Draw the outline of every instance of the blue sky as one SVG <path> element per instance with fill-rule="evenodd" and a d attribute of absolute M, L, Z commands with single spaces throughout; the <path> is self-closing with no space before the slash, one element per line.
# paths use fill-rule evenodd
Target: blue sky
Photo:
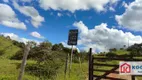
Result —
<path fill-rule="evenodd" d="M 142 8 L 142 1 L 140 0 L 99 0 L 101 1 L 96 0 L 92 1 L 93 0 L 83 0 L 85 1 L 79 0 L 32 0 L 1 0 L 0 3 L 0 10 L 3 12 L 0 12 L 0 17 L 2 16 L 6 18 L 0 18 L 0 34 L 7 36 L 9 36 L 13 39 L 18 41 L 22 41 L 35 40 L 36 42 L 40 42 L 46 40 L 48 40 L 53 43 L 53 44 L 62 42 L 67 48 L 66 42 L 68 38 L 68 31 L 71 29 L 79 29 L 79 33 L 78 48 L 87 50 L 90 47 L 94 48 L 94 51 L 106 51 L 110 48 L 117 47 L 115 48 L 120 48 L 124 45 L 128 45 L 128 39 L 131 45 L 135 43 L 141 43 L 142 38 L 141 37 L 142 24 L 140 24 L 142 21 L 142 16 L 140 16 L 140 15 Z"/>

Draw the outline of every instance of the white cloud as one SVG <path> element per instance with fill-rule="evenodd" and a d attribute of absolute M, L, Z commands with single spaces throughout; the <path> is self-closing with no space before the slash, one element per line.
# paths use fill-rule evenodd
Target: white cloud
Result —
<path fill-rule="evenodd" d="M 4 25 L 5 26 L 14 28 L 26 30 L 27 29 L 26 26 L 23 22 L 20 22 L 16 16 L 15 12 L 13 10 L 9 5 L 5 4 L 0 4 L 0 11 L 1 9 L 0 16 L 0 24 Z M 8 12 L 7 13 L 7 11 L 8 11 Z"/>
<path fill-rule="evenodd" d="M 31 0 L 19 0 L 23 2 L 28 2 L 28 3 L 33 1 Z"/>
<path fill-rule="evenodd" d="M 12 40 L 15 40 L 19 42 L 23 42 L 23 43 L 27 44 L 27 42 L 32 41 L 36 42 L 38 46 L 41 42 L 41 41 L 34 40 L 21 37 L 20 38 L 17 34 L 11 33 L 0 33 L 0 35 L 4 35 L 5 37 L 9 36 Z"/>
<path fill-rule="evenodd" d="M 29 20 L 25 20 L 26 23 L 29 23 Z"/>
<path fill-rule="evenodd" d="M 57 13 L 58 18 L 59 17 L 64 16 L 60 13 Z"/>
<path fill-rule="evenodd" d="M 94 9 L 99 12 L 101 11 L 105 11 L 106 9 L 105 5 L 106 6 L 108 4 L 114 4 L 119 0 L 39 0 L 40 6 L 42 8 L 45 10 L 51 9 L 58 10 L 67 10 L 73 12 L 77 10 L 85 10 Z"/>
<path fill-rule="evenodd" d="M 71 17 L 72 15 L 70 13 L 66 13 L 67 16 Z"/>
<path fill-rule="evenodd" d="M 142 0 L 135 0 L 135 1 L 131 3 L 128 5 L 125 3 L 122 4 L 126 6 L 126 11 L 121 15 L 116 15 L 115 17 L 119 25 L 123 26 L 129 29 L 137 31 L 142 31 L 142 23 L 141 25 L 142 21 Z"/>
<path fill-rule="evenodd" d="M 112 7 L 109 7 L 110 12 L 111 11 L 115 11 L 116 10 Z"/>
<path fill-rule="evenodd" d="M 63 41 L 65 42 L 60 42 L 64 45 L 63 46 L 71 49 L 72 47 L 72 46 L 67 45 L 67 41 Z M 78 49 L 75 45 L 74 47 L 73 45 L 73 49 L 77 49 L 78 52 L 80 52 L 79 47 Z"/>
<path fill-rule="evenodd" d="M 8 3 L 10 1 L 8 0 L 3 0 L 3 2 Z"/>
<path fill-rule="evenodd" d="M 5 36 L 5 37 L 9 36 L 12 40 L 16 40 L 16 41 L 25 43 L 25 44 L 29 41 L 34 41 L 38 43 L 39 43 L 41 42 L 37 41 L 25 38 L 21 38 L 17 35 L 13 33 L 0 33 L 0 34 Z"/>
<path fill-rule="evenodd" d="M 24 23 L 15 22 L 7 21 L 2 21 L 1 24 L 3 24 L 3 25 L 15 28 L 20 29 L 26 30 L 26 27 Z"/>
<path fill-rule="evenodd" d="M 128 5 L 124 0 L 122 3 L 122 7 L 123 5 L 126 9 L 128 6 Z"/>
<path fill-rule="evenodd" d="M 35 32 L 31 32 L 30 35 L 37 38 L 41 39 L 45 38 L 38 33 L 39 32 L 33 31 Z"/>
<path fill-rule="evenodd" d="M 111 29 L 107 27 L 107 24 L 105 23 L 103 23 L 94 27 L 93 29 L 88 29 L 88 27 L 81 21 L 79 22 L 75 22 L 73 25 L 78 28 L 80 33 L 79 36 L 80 40 L 78 42 L 79 45 L 83 45 L 84 47 L 85 50 L 86 48 L 87 52 L 89 48 L 92 48 L 96 50 L 97 51 L 106 51 L 111 48 L 122 48 L 125 44 L 127 47 L 128 43 L 129 41 L 129 45 L 131 45 L 135 43 L 141 43 L 142 41 L 142 37 L 140 36 L 136 36 L 129 32 L 124 32 L 121 30 L 119 30 L 111 28 Z"/>
<path fill-rule="evenodd" d="M 40 24 L 44 21 L 44 17 L 40 16 L 38 12 L 34 7 L 30 6 L 22 6 L 18 5 L 18 3 L 14 1 L 13 0 L 13 4 L 15 8 L 16 9 L 22 13 L 23 14 L 31 18 L 31 22 L 33 26 L 37 28 L 43 24 Z"/>

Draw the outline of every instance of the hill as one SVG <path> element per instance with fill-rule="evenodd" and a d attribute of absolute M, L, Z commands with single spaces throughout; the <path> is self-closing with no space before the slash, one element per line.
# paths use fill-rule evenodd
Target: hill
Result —
<path fill-rule="evenodd" d="M 11 39 L 6 38 L 2 36 L 0 36 L 0 52 L 1 58 L 9 58 L 15 54 L 16 52 L 20 50 L 20 48 L 14 45 Z"/>
<path fill-rule="evenodd" d="M 30 53 L 28 57 L 32 57 L 31 58 L 27 60 L 27 63 L 25 73 L 23 77 L 23 80 L 39 80 L 39 78 L 44 77 L 45 74 L 47 77 L 48 70 L 49 71 L 55 72 L 57 70 L 53 70 L 55 66 L 54 65 L 58 66 L 55 63 L 53 64 L 49 62 L 61 62 L 59 63 L 64 64 L 64 58 L 66 57 L 65 53 L 70 52 L 70 49 L 64 48 L 60 44 L 58 45 L 53 45 L 49 43 L 44 43 L 44 42 L 40 44 L 41 45 L 34 48 L 32 48 Z M 11 59 L 12 56 L 16 54 L 24 48 L 22 46 L 21 48 L 21 43 L 19 43 L 10 39 L 11 38 L 7 37 L 0 36 L 0 80 L 16 80 L 18 76 L 21 62 L 21 58 L 19 59 Z M 87 66 L 88 68 L 87 62 L 82 63 L 82 66 L 79 65 L 81 64 L 75 63 L 72 64 L 72 69 L 70 74 L 71 76 L 69 77 L 67 71 L 67 79 L 70 80 L 85 80 L 87 78 L 88 72 L 87 74 L 88 69 Z M 63 64 L 58 70 L 58 71 L 55 77 L 54 75 L 54 80 L 63 80 L 64 78 L 64 71 L 65 67 Z M 49 58 L 45 61 L 47 62 L 43 62 L 42 65 L 38 65 L 41 67 L 37 67 L 37 60 L 35 57 L 39 58 L 39 59 L 43 57 L 45 53 L 50 54 L 45 56 Z M 35 64 L 36 66 L 35 68 L 40 68 L 38 69 L 33 71 L 31 70 L 27 70 L 28 66 L 33 69 L 34 67 Z M 45 68 L 47 72 L 45 73 L 45 72 L 41 74 L 35 75 L 34 72 L 36 73 L 40 72 L 41 73 Z M 74 62 L 78 61 L 78 58 L 74 57 Z M 47 79 L 46 77 L 46 80 L 53 80 L 51 79 Z M 48 65 L 43 65 L 43 63 L 47 64 Z M 54 61 L 54 59 L 57 59 L 57 61 Z M 21 55 L 21 53 L 17 54 L 20 55 Z M 63 60 L 62 62 L 60 61 Z M 53 55 L 50 55 L 51 54 Z M 41 69 L 43 70 L 40 70 Z"/>

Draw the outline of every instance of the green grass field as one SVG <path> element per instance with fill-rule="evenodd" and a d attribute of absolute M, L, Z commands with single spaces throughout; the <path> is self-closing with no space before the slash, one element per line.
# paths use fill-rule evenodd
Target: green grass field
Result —
<path fill-rule="evenodd" d="M 66 78 L 66 79 L 67 80 L 86 80 L 88 77 L 88 71 L 87 73 L 88 69 L 88 64 L 86 63 L 82 63 L 81 66 L 79 64 L 75 63 L 72 64 L 72 69 L 70 75 L 70 77 L 68 72 L 68 70 L 65 78 L 65 76 L 64 71 L 63 73 L 64 69 L 63 67 L 60 72 L 57 76 L 56 80 L 64 80 Z"/>
<path fill-rule="evenodd" d="M 18 76 L 19 70 L 18 68 L 17 70 L 17 64 L 20 64 L 21 62 L 22 61 L 15 60 L 1 59 L 0 60 L 0 65 L 1 63 L 0 68 L 0 80 L 16 80 Z M 34 80 L 32 79 L 33 77 L 29 75 L 25 75 L 24 78 L 24 80 L 32 80 L 30 79 Z M 28 61 L 27 64 L 32 64 L 36 62 L 33 61 Z"/>
<path fill-rule="evenodd" d="M 0 64 L 1 62 L 0 69 L 0 80 L 16 80 L 18 76 L 19 70 L 18 68 L 17 70 L 17 65 L 21 63 L 21 61 L 16 60 L 0 59 Z M 82 64 L 81 68 L 80 65 L 75 63 L 73 63 L 71 72 L 70 75 L 71 75 L 70 78 L 67 72 L 67 80 L 84 80 L 86 79 L 88 74 L 87 73 L 88 68 L 87 67 L 87 63 L 82 63 Z M 56 78 L 55 76 L 55 80 L 64 80 L 64 75 L 65 77 L 64 72 L 64 66 L 62 69 L 60 69 L 59 73 L 58 73 Z M 35 79 L 39 80 L 39 78 L 30 74 L 25 73 L 23 80 L 37 80 Z M 35 64 L 35 61 L 28 60 L 27 62 L 27 66 L 29 64 Z"/>

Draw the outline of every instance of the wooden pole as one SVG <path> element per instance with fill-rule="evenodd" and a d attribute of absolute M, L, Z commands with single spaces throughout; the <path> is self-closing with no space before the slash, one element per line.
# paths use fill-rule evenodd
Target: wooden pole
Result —
<path fill-rule="evenodd" d="M 64 74 L 65 72 L 64 80 L 68 79 L 67 78 L 66 76 L 68 68 L 68 62 L 69 54 L 67 54 L 66 59 L 65 65 L 65 69 Z"/>
<path fill-rule="evenodd" d="M 73 44 L 72 47 L 70 59 L 69 71 L 69 76 L 70 78 L 71 66 L 72 68 L 72 63 L 73 51 Z"/>
<path fill-rule="evenodd" d="M 135 76 L 133 74 L 131 77 L 131 80 L 135 80 Z"/>
<path fill-rule="evenodd" d="M 22 80 L 22 78 L 24 74 L 25 67 L 26 65 L 27 57 L 29 53 L 31 45 L 29 42 L 25 47 L 24 52 L 23 60 L 22 61 L 20 71 L 18 78 L 18 80 Z"/>
<path fill-rule="evenodd" d="M 135 75 L 131 75 L 131 80 L 135 80 Z M 133 58 L 131 58 L 133 61 L 134 57 L 133 54 L 131 57 Z"/>
<path fill-rule="evenodd" d="M 89 53 L 89 78 L 87 79 L 92 80 L 93 80 L 93 61 L 92 52 L 92 48 L 90 48 Z"/>
<path fill-rule="evenodd" d="M 82 69 L 81 64 L 81 60 L 79 55 L 79 62 L 81 71 Z"/>

